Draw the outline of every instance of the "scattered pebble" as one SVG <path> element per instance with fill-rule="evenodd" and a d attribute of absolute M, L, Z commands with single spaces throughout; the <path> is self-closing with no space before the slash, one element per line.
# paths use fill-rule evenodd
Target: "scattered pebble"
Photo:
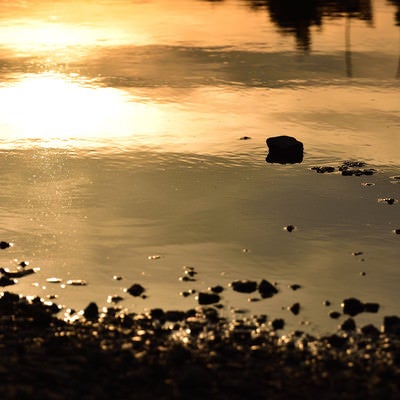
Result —
<path fill-rule="evenodd" d="M 398 229 L 394 229 L 392 232 L 396 234 L 400 234 L 400 228 L 396 228 Z"/>
<path fill-rule="evenodd" d="M 201 305 L 207 305 L 219 302 L 221 298 L 220 297 L 218 294 L 212 293 L 200 292 L 197 297 L 198 303 Z"/>
<path fill-rule="evenodd" d="M 257 289 L 257 283 L 256 281 L 244 280 L 238 280 L 230 283 L 230 285 L 234 291 L 242 293 L 251 293 L 256 291 Z"/>
<path fill-rule="evenodd" d="M 241 139 L 239 140 L 249 140 L 252 138 L 248 136 L 243 136 L 239 138 Z"/>
<path fill-rule="evenodd" d="M 335 319 L 341 318 L 340 317 L 341 315 L 342 314 L 336 311 L 331 311 L 329 314 L 330 318 Z"/>
<path fill-rule="evenodd" d="M 357 252 L 353 252 L 352 255 L 355 256 L 359 256 L 363 254 L 363 252 L 361 251 L 355 251 Z"/>
<path fill-rule="evenodd" d="M 361 186 L 366 187 L 370 187 L 375 186 L 375 183 L 367 182 L 363 183 L 361 183 Z"/>
<path fill-rule="evenodd" d="M 388 198 L 379 198 L 378 201 L 380 203 L 385 203 L 391 205 L 392 205 L 398 202 L 398 200 L 390 197 L 386 197 Z"/>
<path fill-rule="evenodd" d="M 211 292 L 219 294 L 220 293 L 224 291 L 224 289 L 221 285 L 217 285 L 215 286 L 214 286 L 210 288 Z"/>
<path fill-rule="evenodd" d="M 85 286 L 87 285 L 87 281 L 86 280 L 76 279 L 74 280 L 69 280 L 65 283 L 68 285 L 77 286 Z"/>
<path fill-rule="evenodd" d="M 326 306 L 330 306 L 331 304 L 332 303 L 328 300 L 326 300 L 322 303 Z"/>
<path fill-rule="evenodd" d="M 53 277 L 49 277 L 51 278 L 47 278 L 46 281 L 46 282 L 51 283 L 58 283 L 62 282 L 62 279 L 61 278 Z"/>
<path fill-rule="evenodd" d="M 291 284 L 293 285 L 289 285 L 289 288 L 293 290 L 294 291 L 295 291 L 301 288 L 301 285 L 297 284 Z"/>
<path fill-rule="evenodd" d="M 137 283 L 136 283 L 132 285 L 125 291 L 127 292 L 133 296 L 135 297 L 139 297 L 140 296 L 144 293 L 145 289 L 143 286 Z"/>
<path fill-rule="evenodd" d="M 6 276 L 1 276 L 0 279 L 0 286 L 3 287 L 13 285 L 17 283 L 17 281 Z"/>
<path fill-rule="evenodd" d="M 119 281 L 123 279 L 123 277 L 119 275 L 114 275 L 113 278 L 113 280 Z"/>
<path fill-rule="evenodd" d="M 294 315 L 298 315 L 300 311 L 300 305 L 297 301 L 297 303 L 294 303 L 289 309 Z"/>
<path fill-rule="evenodd" d="M 356 329 L 356 324 L 353 318 L 349 318 L 343 322 L 340 327 L 341 329 L 342 330 L 348 332 L 357 330 Z"/>
<path fill-rule="evenodd" d="M 268 298 L 278 293 L 278 289 L 273 285 L 269 282 L 267 280 L 263 279 L 258 286 L 258 290 L 262 298 Z"/>
<path fill-rule="evenodd" d="M 161 256 L 159 255 L 152 255 L 147 257 L 149 258 L 147 259 L 152 260 L 156 260 L 161 258 Z"/>
<path fill-rule="evenodd" d="M 289 232 L 291 232 L 295 230 L 297 228 L 293 225 L 288 225 L 284 227 L 284 231 L 285 230 Z"/>
<path fill-rule="evenodd" d="M 318 173 L 330 173 L 335 172 L 335 167 L 329 166 L 317 166 L 315 167 L 311 167 L 311 170 L 315 170 Z"/>
<path fill-rule="evenodd" d="M 283 329 L 285 325 L 285 321 L 282 319 L 274 319 L 271 323 L 271 325 L 274 330 L 278 330 Z"/>
<path fill-rule="evenodd" d="M 125 299 L 121 296 L 117 295 L 109 295 L 107 298 L 107 303 L 111 304 L 112 303 L 116 304 L 120 302 Z"/>
<path fill-rule="evenodd" d="M 6 249 L 13 246 L 13 244 L 8 242 L 2 241 L 0 241 L 0 249 Z"/>

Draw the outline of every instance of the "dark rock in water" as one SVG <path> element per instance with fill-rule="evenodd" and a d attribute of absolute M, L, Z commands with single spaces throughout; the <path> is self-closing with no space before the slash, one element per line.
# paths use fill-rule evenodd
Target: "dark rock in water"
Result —
<path fill-rule="evenodd" d="M 377 303 L 364 303 L 364 311 L 366 312 L 373 313 L 377 313 L 379 311 L 380 305 Z"/>
<path fill-rule="evenodd" d="M 135 297 L 141 296 L 144 292 L 145 290 L 143 286 L 139 284 L 133 284 L 129 289 L 128 287 L 127 292 L 130 294 Z"/>
<path fill-rule="evenodd" d="M 84 317 L 89 321 L 97 321 L 99 317 L 99 312 L 97 304 L 93 302 L 91 302 L 84 310 Z"/>
<path fill-rule="evenodd" d="M 395 230 L 394 228 L 393 233 L 397 234 L 400 234 L 400 228 L 396 229 Z"/>
<path fill-rule="evenodd" d="M 6 249 L 10 247 L 12 245 L 9 243 L 4 241 L 0 241 L 0 249 Z"/>
<path fill-rule="evenodd" d="M 157 320 L 161 320 L 165 319 L 165 313 L 163 309 L 159 308 L 153 308 L 155 309 L 151 309 L 150 314 L 152 319 Z"/>
<path fill-rule="evenodd" d="M 396 203 L 396 199 L 392 198 L 385 198 L 381 199 L 382 202 L 386 202 L 387 204 L 392 205 L 395 203 Z"/>
<path fill-rule="evenodd" d="M 383 330 L 385 334 L 387 334 L 400 335 L 400 318 L 397 316 L 385 316 L 384 319 L 383 326 Z"/>
<path fill-rule="evenodd" d="M 282 319 L 274 319 L 271 323 L 272 328 L 275 330 L 283 329 L 285 325 L 285 321 Z"/>
<path fill-rule="evenodd" d="M 352 316 L 354 316 L 364 311 L 364 304 L 359 300 L 355 298 L 348 298 L 343 301 L 342 305 L 343 309 L 343 313 Z"/>
<path fill-rule="evenodd" d="M 315 170 L 318 173 L 330 173 L 335 172 L 335 167 L 327 166 L 318 166 L 316 167 L 312 167 L 311 170 Z"/>
<path fill-rule="evenodd" d="M 300 311 L 300 304 L 298 303 L 294 303 L 289 309 L 294 315 L 298 315 Z"/>
<path fill-rule="evenodd" d="M 244 136 L 239 138 L 241 139 L 239 140 L 248 140 L 252 138 L 248 136 Z"/>
<path fill-rule="evenodd" d="M 293 137 L 287 136 L 279 136 L 275 137 L 271 137 L 266 140 L 266 142 L 269 148 L 269 152 L 266 161 L 269 163 L 291 164 L 296 163 L 301 163 L 303 160 L 303 144 L 297 140 Z"/>
<path fill-rule="evenodd" d="M 295 226 L 293 225 L 288 225 L 284 227 L 285 230 L 289 232 L 291 232 L 295 230 Z"/>
<path fill-rule="evenodd" d="M 353 318 L 349 318 L 343 322 L 341 326 L 341 330 L 349 332 L 350 331 L 355 331 L 356 329 L 356 324 Z"/>
<path fill-rule="evenodd" d="M 377 328 L 372 324 L 368 324 L 361 328 L 361 331 L 364 335 L 369 336 L 376 338 L 380 335 L 380 332 L 378 328 Z"/>
<path fill-rule="evenodd" d="M 221 285 L 217 285 L 213 287 L 212 286 L 210 290 L 214 293 L 217 293 L 218 294 L 223 292 L 224 290 L 224 289 Z"/>
<path fill-rule="evenodd" d="M 220 301 L 220 297 L 219 295 L 214 293 L 210 293 L 200 292 L 198 295 L 198 303 L 201 305 L 206 305 L 210 304 L 217 303 Z"/>
<path fill-rule="evenodd" d="M 12 279 L 6 276 L 1 276 L 0 279 L 0 286 L 3 287 L 13 285 L 16 283 L 15 280 Z"/>
<path fill-rule="evenodd" d="M 237 292 L 244 293 L 251 293 L 257 290 L 257 283 L 256 281 L 244 280 L 239 280 L 231 283 L 232 289 Z"/>
<path fill-rule="evenodd" d="M 297 284 L 293 284 L 288 286 L 293 290 L 294 291 L 295 291 L 301 288 L 301 285 Z"/>
<path fill-rule="evenodd" d="M 262 280 L 259 285 L 258 288 L 258 290 L 262 298 L 268 298 L 278 293 L 278 289 L 276 287 L 266 280 Z"/>
<path fill-rule="evenodd" d="M 328 300 L 326 300 L 322 303 L 326 306 L 330 306 L 331 304 L 332 303 Z"/>
<path fill-rule="evenodd" d="M 330 318 L 334 319 L 338 319 L 341 315 L 340 313 L 336 311 L 333 311 L 329 313 Z"/>
<path fill-rule="evenodd" d="M 29 268 L 29 269 L 22 268 L 18 270 L 10 271 L 5 270 L 4 268 L 0 268 L 0 273 L 4 276 L 10 278 L 19 278 L 32 274 L 36 272 L 33 268 Z"/>

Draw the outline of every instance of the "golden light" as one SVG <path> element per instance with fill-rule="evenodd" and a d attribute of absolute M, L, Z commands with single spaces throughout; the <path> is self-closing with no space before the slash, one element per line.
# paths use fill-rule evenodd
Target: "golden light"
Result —
<path fill-rule="evenodd" d="M 5 141 L 9 140 L 34 139 L 43 145 L 50 146 L 54 145 L 58 146 L 67 139 L 75 141 L 81 141 L 89 139 L 110 139 L 133 135 L 137 133 L 152 130 L 159 122 L 160 116 L 158 110 L 152 106 L 137 101 L 120 89 L 91 86 L 84 80 L 80 82 L 78 77 L 55 73 L 27 75 L 12 85 L 0 87 L 0 103 L 2 107 L 0 118 L 0 140 Z"/>

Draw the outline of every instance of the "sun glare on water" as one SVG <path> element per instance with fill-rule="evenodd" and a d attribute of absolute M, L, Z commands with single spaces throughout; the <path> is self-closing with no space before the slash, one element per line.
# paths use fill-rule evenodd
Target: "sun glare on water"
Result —
<path fill-rule="evenodd" d="M 80 141 L 90 139 L 103 140 L 133 135 L 136 133 L 149 130 L 149 120 L 153 126 L 157 119 L 157 110 L 144 103 L 134 101 L 128 94 L 121 90 L 113 88 L 98 87 L 79 82 L 78 78 L 56 73 L 26 75 L 12 85 L 0 87 L 0 104 L 2 104 L 0 115 L 0 140 L 9 142 L 28 139 L 38 141 L 47 146 L 58 145 L 66 140 Z"/>

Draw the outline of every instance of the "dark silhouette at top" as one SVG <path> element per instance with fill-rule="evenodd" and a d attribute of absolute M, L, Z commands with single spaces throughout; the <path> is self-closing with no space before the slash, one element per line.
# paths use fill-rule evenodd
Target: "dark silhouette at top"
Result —
<path fill-rule="evenodd" d="M 395 16 L 396 25 L 399 26 L 400 26 L 400 0 L 388 0 L 388 2 L 398 8 L 397 9 Z"/>

